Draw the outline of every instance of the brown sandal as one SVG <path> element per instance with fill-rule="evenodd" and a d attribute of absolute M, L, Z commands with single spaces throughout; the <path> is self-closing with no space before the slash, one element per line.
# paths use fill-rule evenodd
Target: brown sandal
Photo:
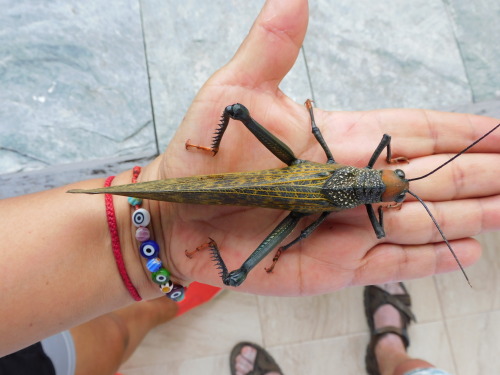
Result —
<path fill-rule="evenodd" d="M 269 353 L 265 349 L 258 345 L 253 343 L 247 342 L 240 342 L 232 349 L 230 357 L 230 366 L 231 374 L 234 375 L 236 374 L 236 367 L 235 369 L 236 357 L 241 353 L 241 349 L 245 346 L 249 346 L 254 348 L 257 352 L 254 364 L 254 369 L 247 375 L 261 375 L 266 374 L 272 372 L 276 372 L 280 374 L 284 374 L 283 373 L 278 365 Z"/>
<path fill-rule="evenodd" d="M 371 336 L 370 343 L 368 344 L 365 359 L 366 369 L 369 375 L 380 375 L 377 360 L 375 354 L 375 346 L 380 339 L 387 334 L 392 333 L 398 335 L 402 340 L 406 349 L 410 343 L 407 331 L 407 328 L 411 321 L 416 321 L 415 317 L 411 310 L 411 298 L 402 282 L 398 284 L 404 289 L 404 294 L 391 294 L 377 286 L 366 286 L 364 292 L 364 302 L 365 312 Z M 379 307 L 386 304 L 390 304 L 399 311 L 401 318 L 401 327 L 389 326 L 383 327 L 376 329 L 374 322 L 374 314 Z"/>

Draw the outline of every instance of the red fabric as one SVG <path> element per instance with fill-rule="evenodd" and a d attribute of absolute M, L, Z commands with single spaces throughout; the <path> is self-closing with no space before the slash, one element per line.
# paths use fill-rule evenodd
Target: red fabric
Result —
<path fill-rule="evenodd" d="M 141 301 L 142 299 L 135 287 L 132 283 L 128 275 L 122 255 L 118 231 L 118 229 L 113 202 L 113 198 L 111 194 L 105 194 L 105 201 L 107 220 L 112 242 L 112 248 L 117 267 L 125 286 L 135 301 Z M 109 187 L 115 176 L 111 176 L 107 178 L 104 186 Z"/>
<path fill-rule="evenodd" d="M 218 294 L 221 290 L 221 288 L 209 285 L 196 282 L 192 282 L 186 289 L 185 299 L 179 302 L 178 303 L 179 308 L 176 316 L 181 315 L 193 308 L 202 304 L 210 300 Z"/>

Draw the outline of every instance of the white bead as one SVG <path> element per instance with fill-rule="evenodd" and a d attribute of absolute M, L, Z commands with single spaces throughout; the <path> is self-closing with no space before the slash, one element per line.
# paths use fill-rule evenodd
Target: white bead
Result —
<path fill-rule="evenodd" d="M 150 214 L 146 209 L 142 208 L 135 210 L 132 215 L 132 220 L 135 226 L 138 227 L 143 226 L 141 227 L 146 227 L 150 222 Z"/>
<path fill-rule="evenodd" d="M 168 293 L 172 290 L 174 285 L 172 281 L 170 279 L 167 283 L 160 285 L 160 290 L 164 293 Z"/>

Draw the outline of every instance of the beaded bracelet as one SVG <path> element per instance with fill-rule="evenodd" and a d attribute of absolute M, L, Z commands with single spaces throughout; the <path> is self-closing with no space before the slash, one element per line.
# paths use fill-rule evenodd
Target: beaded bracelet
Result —
<path fill-rule="evenodd" d="M 159 256 L 159 246 L 157 242 L 153 241 L 150 237 L 150 232 L 147 226 L 149 225 L 151 217 L 149 211 L 141 207 L 142 199 L 130 197 L 128 197 L 128 201 L 131 206 L 135 208 L 132 214 L 132 222 L 137 227 L 135 237 L 140 243 L 139 251 L 141 256 L 147 260 L 146 267 L 152 274 L 152 281 L 159 285 L 161 291 L 169 298 L 177 302 L 184 300 L 185 289 L 182 285 L 174 284 L 170 279 L 170 273 L 163 265 Z M 141 171 L 141 167 L 137 166 L 133 168 L 132 183 L 136 183 L 139 175 Z"/>

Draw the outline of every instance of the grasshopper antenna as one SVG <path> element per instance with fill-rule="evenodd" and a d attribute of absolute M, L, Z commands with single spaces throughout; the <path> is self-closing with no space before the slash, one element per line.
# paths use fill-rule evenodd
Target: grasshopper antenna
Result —
<path fill-rule="evenodd" d="M 409 179 L 406 181 L 413 181 L 423 179 L 434 173 L 467 151 L 478 143 L 493 132 L 498 128 L 500 127 L 500 124 L 499 124 L 475 141 L 467 147 L 458 153 L 450 159 L 441 165 L 430 172 L 422 176 L 414 178 Z"/>
<path fill-rule="evenodd" d="M 414 193 L 408 190 L 407 193 L 408 193 L 417 199 L 423 206 L 431 218 L 442 237 L 444 241 L 448 247 L 461 270 L 470 287 L 472 288 L 472 286 L 468 277 L 465 271 L 458 258 L 447 239 L 439 225 L 427 206 L 421 198 Z"/>

